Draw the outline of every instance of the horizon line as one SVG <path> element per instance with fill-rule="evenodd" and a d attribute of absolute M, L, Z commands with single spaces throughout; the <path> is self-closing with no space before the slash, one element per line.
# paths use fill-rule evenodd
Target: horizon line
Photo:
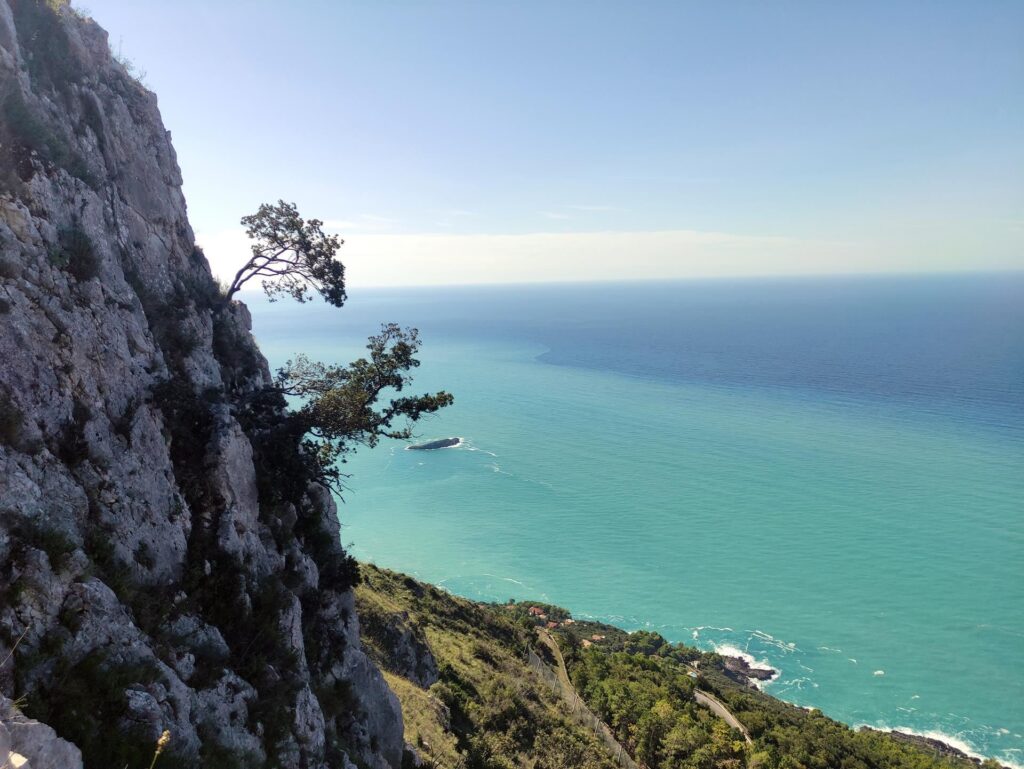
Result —
<path fill-rule="evenodd" d="M 657 278 L 594 278 L 523 281 L 497 281 L 454 283 L 393 284 L 385 283 L 347 285 L 346 290 L 381 289 L 410 290 L 423 289 L 483 288 L 600 285 L 718 282 L 727 282 L 797 280 L 899 278 L 921 278 L 934 277 L 1024 275 L 1024 267 L 1018 268 L 972 269 L 956 268 L 914 271 L 892 271 L 792 273 L 758 273 L 747 275 L 710 275 L 676 276 Z M 258 286 L 248 286 L 238 294 L 262 295 L 264 291 Z"/>

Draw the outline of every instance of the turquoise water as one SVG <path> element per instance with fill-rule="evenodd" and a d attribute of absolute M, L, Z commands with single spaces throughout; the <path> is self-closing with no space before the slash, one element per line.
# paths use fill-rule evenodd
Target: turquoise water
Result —
<path fill-rule="evenodd" d="M 416 389 L 450 389 L 457 405 L 417 427 L 421 438 L 463 436 L 460 448 L 413 453 L 394 443 L 356 455 L 341 512 L 344 539 L 354 554 L 478 599 L 536 598 L 558 603 L 583 616 L 646 629 L 708 649 L 738 650 L 781 671 L 766 691 L 845 721 L 938 734 L 977 753 L 1024 765 L 1024 281 L 1020 275 L 961 278 L 713 282 L 642 285 L 356 292 L 345 310 L 254 302 L 255 333 L 274 366 L 296 351 L 329 361 L 347 361 L 360 354 L 360 342 L 383 319 L 419 325 L 426 341 Z"/>

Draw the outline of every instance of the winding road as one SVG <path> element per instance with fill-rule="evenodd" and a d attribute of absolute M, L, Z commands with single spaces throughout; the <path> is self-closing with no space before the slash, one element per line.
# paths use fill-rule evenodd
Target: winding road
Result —
<path fill-rule="evenodd" d="M 564 697 L 574 703 L 574 710 L 577 703 L 584 708 L 583 700 L 576 691 L 569 677 L 562 653 L 555 638 L 544 627 L 536 629 L 540 639 L 551 651 L 557 663 L 556 673 L 559 686 L 562 690 Z M 741 733 L 748 744 L 754 744 L 748 731 L 733 713 L 716 697 L 709 693 L 695 688 L 693 694 L 696 702 L 709 709 L 725 721 L 728 725 Z M 624 755 L 625 751 L 615 740 L 607 726 L 594 717 L 603 728 L 599 736 L 616 749 L 617 758 Z M 691 672 L 698 674 L 695 668 L 687 666 Z"/>
<path fill-rule="evenodd" d="M 708 708 L 725 721 L 728 725 L 741 733 L 748 744 L 754 744 L 747 730 L 742 724 L 728 709 L 723 703 L 711 694 L 698 689 L 694 689 L 694 699 L 700 704 Z"/>

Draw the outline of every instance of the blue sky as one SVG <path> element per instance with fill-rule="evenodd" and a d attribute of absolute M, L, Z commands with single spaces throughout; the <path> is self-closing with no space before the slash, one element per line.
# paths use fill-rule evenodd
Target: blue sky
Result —
<path fill-rule="evenodd" d="M 645 2 L 173 2 L 86 0 L 83 7 L 110 32 L 111 46 L 144 70 L 176 144 L 193 224 L 215 268 L 224 271 L 245 252 L 237 220 L 266 200 L 293 199 L 305 215 L 325 219 L 347 238 L 343 253 L 353 284 L 451 283 L 527 280 L 755 274 L 1024 268 L 1024 2 Z"/>

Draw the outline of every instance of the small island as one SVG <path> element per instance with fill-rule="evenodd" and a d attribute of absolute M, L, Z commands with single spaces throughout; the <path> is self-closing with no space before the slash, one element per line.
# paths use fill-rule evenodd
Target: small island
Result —
<path fill-rule="evenodd" d="M 461 438 L 457 437 L 452 437 L 434 440 L 419 444 L 408 445 L 405 450 L 431 450 L 455 447 L 461 443 Z"/>

